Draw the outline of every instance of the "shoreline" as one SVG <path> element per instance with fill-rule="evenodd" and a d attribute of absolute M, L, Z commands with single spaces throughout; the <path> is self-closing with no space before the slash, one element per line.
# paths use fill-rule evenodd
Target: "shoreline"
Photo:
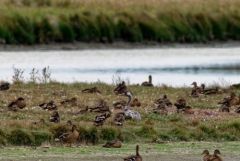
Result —
<path fill-rule="evenodd" d="M 30 51 L 34 50 L 43 51 L 69 50 L 89 50 L 104 49 L 108 50 L 115 49 L 146 49 L 153 48 L 151 49 L 179 48 L 233 48 L 240 47 L 240 41 L 212 41 L 214 42 L 202 43 L 159 43 L 155 42 L 139 43 L 119 42 L 109 43 L 97 43 L 93 42 L 87 43 L 83 42 L 65 43 L 54 43 L 48 44 L 26 45 L 10 45 L 0 44 L 0 52 L 7 51 Z"/>

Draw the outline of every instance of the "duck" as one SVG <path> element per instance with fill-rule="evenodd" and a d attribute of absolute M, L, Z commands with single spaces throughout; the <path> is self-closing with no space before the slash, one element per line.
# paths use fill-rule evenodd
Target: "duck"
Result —
<path fill-rule="evenodd" d="M 148 81 L 143 82 L 141 85 L 142 86 L 149 87 L 153 87 L 152 80 L 152 76 L 150 75 L 149 74 Z"/>
<path fill-rule="evenodd" d="M 122 144 L 122 142 L 121 141 L 116 139 L 116 140 L 109 141 L 102 146 L 105 148 L 121 148 Z"/>
<path fill-rule="evenodd" d="M 232 106 L 239 105 L 240 103 L 239 96 L 238 98 L 234 92 L 232 92 L 231 91 L 230 96 L 223 98 L 223 100 L 217 103 L 219 104 L 223 104 L 230 107 Z"/>
<path fill-rule="evenodd" d="M 0 91 L 5 91 L 9 89 L 10 89 L 10 83 L 8 82 L 1 82 L 0 85 Z"/>
<path fill-rule="evenodd" d="M 174 105 L 175 105 L 177 109 L 177 113 L 192 114 L 194 114 L 194 111 L 193 111 L 191 106 L 188 106 L 185 99 L 183 98 L 179 98 L 181 99 L 178 99 Z"/>
<path fill-rule="evenodd" d="M 219 110 L 219 112 L 230 112 L 230 106 L 226 105 L 227 104 L 222 104 Z"/>
<path fill-rule="evenodd" d="M 17 111 L 18 107 L 20 109 L 22 109 L 26 107 L 26 103 L 24 98 L 22 97 L 21 97 L 17 98 L 17 99 L 13 101 L 8 104 L 8 108 L 13 111 Z"/>
<path fill-rule="evenodd" d="M 205 161 L 209 161 L 209 160 L 212 156 L 210 154 L 208 150 L 204 150 L 202 153 L 202 155 L 204 155 L 202 160 Z"/>
<path fill-rule="evenodd" d="M 201 90 L 204 95 L 208 95 L 217 94 L 219 93 L 219 87 L 211 88 L 207 88 L 207 90 L 205 84 L 201 84 Z"/>
<path fill-rule="evenodd" d="M 120 82 L 122 83 L 117 84 L 116 88 L 114 89 L 114 93 L 117 95 L 124 95 L 128 92 L 129 92 L 125 83 L 125 81 Z"/>
<path fill-rule="evenodd" d="M 198 96 L 202 93 L 202 89 L 199 87 L 198 86 L 196 82 L 194 82 L 190 85 L 193 85 L 193 87 L 191 92 L 191 96 L 194 97 L 200 97 Z"/>
<path fill-rule="evenodd" d="M 236 113 L 240 113 L 240 106 L 238 107 L 237 107 L 235 111 Z"/>
<path fill-rule="evenodd" d="M 84 89 L 83 88 L 82 93 L 92 93 L 101 94 L 101 93 L 100 89 L 99 91 L 97 87 L 92 87 L 94 88 L 90 88 Z"/>
<path fill-rule="evenodd" d="M 176 106 L 177 110 L 178 111 L 184 109 L 186 106 L 186 100 L 183 98 L 179 98 L 181 99 L 178 99 L 174 105 Z"/>
<path fill-rule="evenodd" d="M 65 144 L 66 144 L 70 145 L 70 146 L 78 140 L 79 136 L 79 132 L 77 131 L 77 127 L 76 125 L 72 125 L 72 127 L 71 131 L 64 133 L 63 134 L 59 136 L 59 140 Z"/>
<path fill-rule="evenodd" d="M 119 100 L 121 101 L 117 101 L 113 102 L 113 105 L 114 109 L 123 109 L 123 107 L 127 105 L 127 102 L 124 100 Z"/>
<path fill-rule="evenodd" d="M 59 111 L 53 111 L 53 112 L 50 117 L 50 119 L 49 117 L 50 122 L 59 123 L 60 121 L 60 116 L 58 112 Z"/>
<path fill-rule="evenodd" d="M 141 106 L 141 102 L 136 98 L 135 97 L 131 103 L 130 102 L 130 107 L 136 107 L 134 106 L 139 107 Z"/>
<path fill-rule="evenodd" d="M 139 145 L 137 145 L 136 148 L 136 155 L 133 155 L 123 158 L 124 161 L 142 161 L 142 158 L 140 154 L 139 153 Z"/>
<path fill-rule="evenodd" d="M 43 103 L 39 105 L 43 110 L 57 110 L 57 106 L 53 100 L 52 100 L 47 103 Z"/>
<path fill-rule="evenodd" d="M 96 126 L 102 126 L 107 119 L 108 118 L 112 115 L 111 114 L 110 112 L 106 112 L 103 114 L 98 115 L 95 117 L 94 124 Z"/>
<path fill-rule="evenodd" d="M 97 105 L 94 106 L 96 107 L 93 107 L 89 108 L 89 111 L 92 112 L 96 112 L 101 113 L 105 112 L 110 111 L 109 106 L 108 107 L 107 102 L 102 99 L 100 99 L 99 101 L 98 99 Z"/>
<path fill-rule="evenodd" d="M 161 103 L 156 105 L 157 107 L 153 109 L 153 112 L 157 114 L 163 115 L 167 115 L 168 114 L 167 105 L 165 103 Z"/>
<path fill-rule="evenodd" d="M 66 105 L 75 106 L 77 105 L 77 98 L 75 97 L 73 97 L 69 99 L 65 99 L 59 103 L 62 105 Z"/>
<path fill-rule="evenodd" d="M 219 155 L 221 154 L 219 150 L 217 148 L 215 151 L 214 149 L 214 154 L 210 157 L 209 161 L 223 161 L 221 157 Z"/>
<path fill-rule="evenodd" d="M 125 120 L 125 116 L 124 112 L 120 112 L 116 113 L 113 120 L 115 125 L 119 126 L 123 126 L 123 124 Z"/>
<path fill-rule="evenodd" d="M 171 107 L 172 105 L 172 103 L 168 98 L 166 94 L 164 94 L 163 97 L 156 100 L 154 102 L 156 105 L 163 104 L 167 106 L 167 107 Z"/>
<path fill-rule="evenodd" d="M 74 115 L 83 114 L 87 113 L 89 108 L 90 107 L 86 106 L 84 108 L 78 111 L 73 113 Z"/>

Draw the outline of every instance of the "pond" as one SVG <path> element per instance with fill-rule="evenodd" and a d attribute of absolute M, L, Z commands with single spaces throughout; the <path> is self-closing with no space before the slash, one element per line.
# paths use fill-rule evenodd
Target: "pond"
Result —
<path fill-rule="evenodd" d="M 108 83 L 112 83 L 120 78 L 129 82 L 132 84 L 139 83 L 148 80 L 148 75 L 152 75 L 154 84 L 159 85 L 164 84 L 174 86 L 188 86 L 194 81 L 201 83 L 227 85 L 240 82 L 240 48 L 236 47 L 197 47 L 191 48 L 178 47 L 174 48 L 160 48 L 126 49 L 104 49 L 74 50 L 44 51 L 0 51 L 0 79 L 11 81 L 13 74 L 13 67 L 24 69 L 24 78 L 27 82 L 30 76 L 29 74 L 32 68 L 38 69 L 40 74 L 42 68 L 49 66 L 51 71 L 51 79 L 61 82 L 93 82 L 100 81 Z"/>

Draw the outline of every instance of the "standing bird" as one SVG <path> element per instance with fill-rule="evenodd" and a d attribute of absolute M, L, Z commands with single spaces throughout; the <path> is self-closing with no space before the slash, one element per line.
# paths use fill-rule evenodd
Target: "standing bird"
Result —
<path fill-rule="evenodd" d="M 150 74 L 148 78 L 149 80 L 142 83 L 141 86 L 153 87 L 152 80 L 152 76 Z"/>
<path fill-rule="evenodd" d="M 76 142 L 79 136 L 79 131 L 78 133 L 76 125 L 72 125 L 72 127 L 71 131 L 64 133 L 63 134 L 59 136 L 59 140 L 64 143 L 70 145 L 70 148 L 72 144 Z"/>
<path fill-rule="evenodd" d="M 139 145 L 137 145 L 136 148 L 136 155 L 132 155 L 122 159 L 124 159 L 124 161 L 142 161 L 142 158 L 140 154 L 139 153 Z"/>
<path fill-rule="evenodd" d="M 130 104 L 133 96 L 132 96 L 131 92 L 126 92 L 125 96 L 129 97 L 128 98 L 128 101 L 126 106 L 124 108 L 124 114 L 126 119 L 131 119 L 139 121 L 141 120 L 141 116 L 139 112 L 132 110 L 128 109 L 130 108 Z"/>
<path fill-rule="evenodd" d="M 0 85 L 0 91 L 4 91 L 9 89 L 10 87 L 10 83 L 6 82 L 1 82 Z"/>
<path fill-rule="evenodd" d="M 17 98 L 15 101 L 10 102 L 8 106 L 9 110 L 16 111 L 17 111 L 18 107 L 20 109 L 24 109 L 22 108 L 26 107 L 26 103 L 24 98 L 22 97 Z"/>

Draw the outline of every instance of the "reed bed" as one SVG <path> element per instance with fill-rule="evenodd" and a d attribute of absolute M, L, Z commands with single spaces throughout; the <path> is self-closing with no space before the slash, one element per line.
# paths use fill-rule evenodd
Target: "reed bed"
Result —
<path fill-rule="evenodd" d="M 58 42 L 94 42 L 109 43 L 121 41 L 132 42 L 140 42 L 144 43 L 149 42 L 171 42 L 186 43 L 216 41 L 236 40 L 240 40 L 240 10 L 239 12 L 240 2 L 237 0 L 211 0 L 207 1 L 201 0 L 172 0 L 168 1 L 164 0 L 133 0 L 129 1 L 125 0 L 121 1 L 113 0 L 24 0 L 4 0 L 0 2 L 0 39 L 2 44 L 42 44 Z"/>

